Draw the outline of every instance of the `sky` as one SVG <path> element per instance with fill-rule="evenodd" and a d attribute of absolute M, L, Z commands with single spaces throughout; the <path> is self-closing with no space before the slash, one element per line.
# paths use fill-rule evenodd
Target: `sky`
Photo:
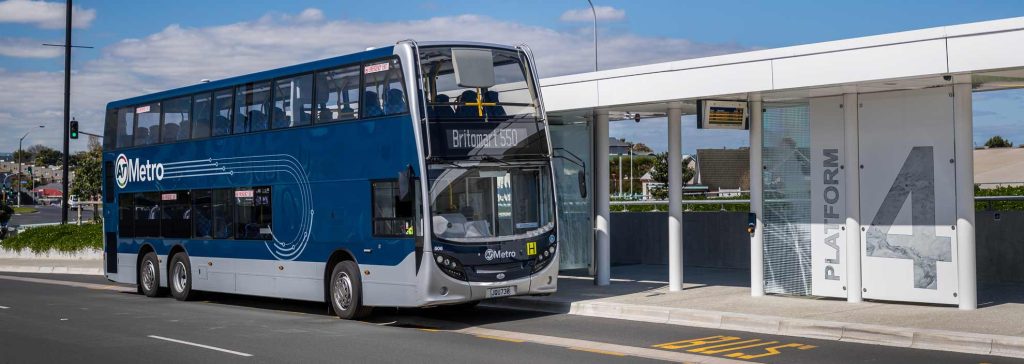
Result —
<path fill-rule="evenodd" d="M 75 2 L 73 44 L 94 47 L 74 50 L 72 66 L 72 113 L 85 132 L 101 133 L 104 106 L 111 101 L 215 79 L 360 51 L 368 47 L 388 45 L 402 39 L 433 40 L 475 40 L 510 44 L 527 43 L 534 49 L 542 77 L 585 72 L 593 68 L 592 20 L 586 0 L 467 1 L 463 0 L 291 1 L 254 0 L 176 1 L 81 0 Z M 599 17 L 599 64 L 603 69 L 793 45 L 1011 17 L 1024 16 L 1024 1 L 860 1 L 843 4 L 833 1 L 682 1 L 676 0 L 614 1 L 595 0 Z M 63 44 L 64 3 L 51 1 L 0 0 L 0 152 L 13 151 L 26 131 L 25 145 L 42 144 L 59 149 L 62 130 L 63 49 L 40 44 Z M 1017 143 L 1024 143 L 1024 91 L 975 94 L 975 139 L 978 144 L 997 133 Z M 696 131 L 693 117 L 684 117 L 683 140 L 685 154 L 695 149 L 746 146 L 747 134 L 741 131 Z M 664 119 L 612 123 L 611 135 L 665 150 Z M 72 142 L 72 152 L 86 148 L 84 139 Z"/>

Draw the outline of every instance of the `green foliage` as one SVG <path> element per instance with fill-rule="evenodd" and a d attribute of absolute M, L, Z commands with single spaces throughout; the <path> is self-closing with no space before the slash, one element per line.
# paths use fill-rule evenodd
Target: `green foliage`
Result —
<path fill-rule="evenodd" d="M 34 208 L 30 207 L 13 207 L 14 213 L 19 214 L 23 214 L 34 213 L 38 212 L 38 210 Z"/>
<path fill-rule="evenodd" d="M 656 160 L 652 174 L 652 178 L 657 182 L 664 183 L 667 188 L 668 182 L 668 160 L 667 162 L 668 152 L 664 152 L 656 155 Z M 688 167 L 690 159 L 683 159 L 682 162 L 683 166 L 682 175 L 684 185 L 690 181 L 695 176 L 695 169 Z M 652 191 L 652 197 L 659 199 L 665 199 L 668 195 L 668 191 L 665 189 L 657 189 Z"/>
<path fill-rule="evenodd" d="M 79 225 L 67 224 L 65 225 L 56 225 L 31 228 L 21 232 L 13 237 L 0 241 L 0 247 L 10 250 L 30 249 L 34 253 L 46 252 L 52 249 L 62 252 L 77 252 L 89 248 L 102 249 L 102 224 L 87 224 Z"/>
<path fill-rule="evenodd" d="M 985 146 L 989 148 L 1008 148 L 1013 147 L 1013 143 L 997 135 L 992 137 L 987 141 L 986 140 Z"/>
<path fill-rule="evenodd" d="M 977 201 L 975 207 L 976 211 L 1024 211 L 1024 201 Z M 975 196 L 1024 196 L 1024 186 L 1002 186 L 994 188 L 989 188 L 983 189 L 976 185 L 975 188 Z"/>
<path fill-rule="evenodd" d="M 34 164 L 39 166 L 58 165 L 62 163 L 63 153 L 54 149 L 41 145 L 34 145 L 27 150 L 32 153 L 34 160 Z"/>
<path fill-rule="evenodd" d="M 740 203 L 736 204 L 684 204 L 684 210 L 688 212 L 690 211 L 699 212 L 718 212 L 722 211 L 737 212 L 749 212 L 750 208 L 749 203 Z M 639 212 L 662 211 L 667 211 L 668 205 L 651 205 L 641 205 L 611 206 L 610 210 L 613 212 Z M 742 196 L 722 198 L 710 198 L 706 196 L 698 195 L 684 196 L 683 200 L 710 200 L 714 201 L 721 200 L 746 200 L 749 196 Z M 618 199 L 611 199 L 615 201 Z"/>
<path fill-rule="evenodd" d="M 78 165 L 75 171 L 75 178 L 70 188 L 70 195 L 77 195 L 80 200 L 95 200 L 102 193 L 101 186 L 102 177 L 101 168 L 101 149 L 91 149 L 91 150 L 77 154 L 77 158 Z"/>
<path fill-rule="evenodd" d="M 12 160 L 15 161 L 28 162 L 33 160 L 34 158 L 33 154 L 27 150 L 17 150 L 12 153 Z"/>

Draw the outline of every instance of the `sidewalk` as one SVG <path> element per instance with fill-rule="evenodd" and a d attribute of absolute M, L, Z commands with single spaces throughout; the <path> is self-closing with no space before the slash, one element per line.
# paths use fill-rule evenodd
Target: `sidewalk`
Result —
<path fill-rule="evenodd" d="M 841 340 L 873 344 L 1018 357 L 1024 357 L 1024 285 L 991 286 L 979 288 L 979 310 L 962 311 L 953 306 L 948 306 L 879 302 L 848 303 L 843 300 L 813 297 L 750 296 L 748 271 L 717 269 L 687 268 L 684 274 L 685 283 L 683 292 L 667 292 L 667 266 L 645 265 L 612 267 L 612 285 L 598 288 L 585 271 L 565 272 L 560 276 L 558 293 L 544 297 L 518 297 L 495 301 L 493 305 L 590 316 L 634 320 L 796 336 Z"/>

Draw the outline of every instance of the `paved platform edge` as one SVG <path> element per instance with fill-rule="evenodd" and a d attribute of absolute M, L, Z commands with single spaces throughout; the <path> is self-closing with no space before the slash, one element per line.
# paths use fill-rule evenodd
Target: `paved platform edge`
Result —
<path fill-rule="evenodd" d="M 860 343 L 867 344 L 990 355 L 1017 358 L 1024 358 L 1024 337 L 912 328 L 758 315 L 727 312 L 629 304 L 598 301 L 582 301 L 570 303 L 545 301 L 535 298 L 507 298 L 483 303 L 487 306 L 552 313 L 565 313 L 575 315 L 710 328 Z"/>
<path fill-rule="evenodd" d="M 27 273 L 69 274 L 92 275 L 102 276 L 104 273 L 101 268 L 92 268 L 72 267 L 56 265 L 57 266 L 45 266 L 41 265 L 31 266 L 10 266 L 0 265 L 0 272 Z"/>

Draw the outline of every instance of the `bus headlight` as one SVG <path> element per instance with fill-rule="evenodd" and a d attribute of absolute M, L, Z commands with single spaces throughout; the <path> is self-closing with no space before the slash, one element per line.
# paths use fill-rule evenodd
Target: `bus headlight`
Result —
<path fill-rule="evenodd" d="M 467 278 L 463 267 L 457 259 L 444 255 L 435 252 L 435 260 L 440 270 L 450 277 L 461 280 L 465 280 Z"/>

